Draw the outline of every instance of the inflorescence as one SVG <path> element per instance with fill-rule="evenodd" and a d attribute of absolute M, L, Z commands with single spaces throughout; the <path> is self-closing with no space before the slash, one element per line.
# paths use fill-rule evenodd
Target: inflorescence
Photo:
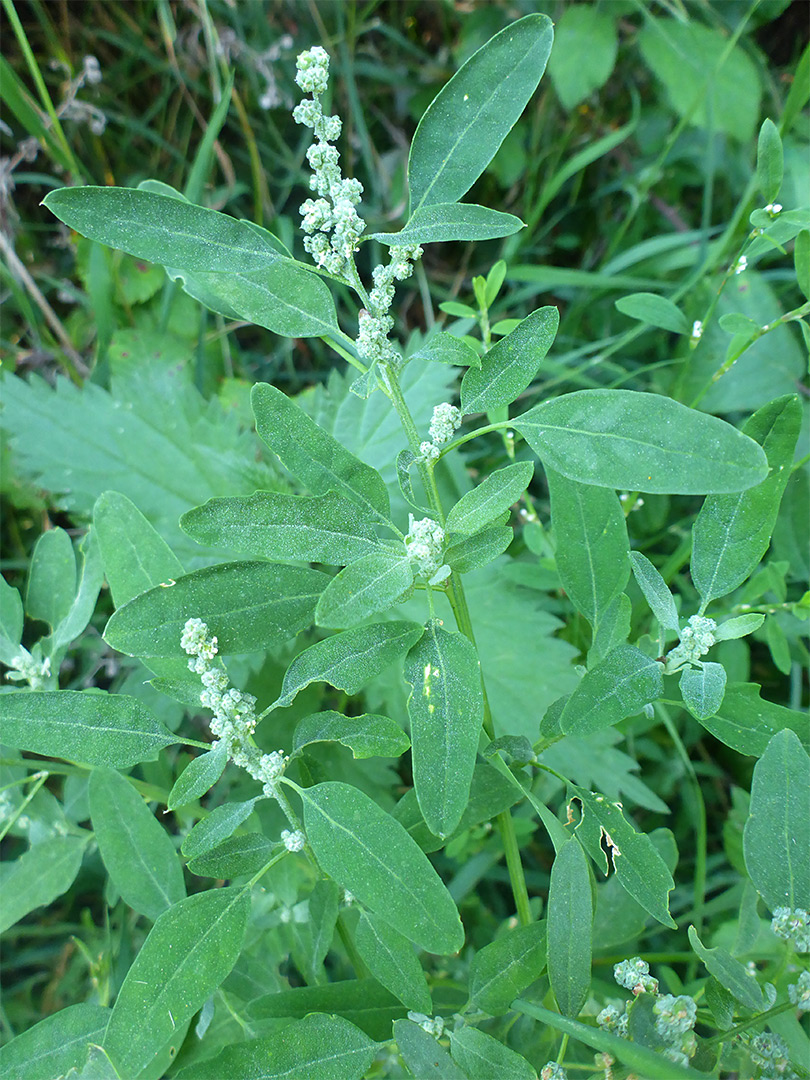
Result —
<path fill-rule="evenodd" d="M 706 654 L 716 642 L 715 632 L 718 628 L 714 619 L 694 614 L 680 631 L 680 643 L 666 656 L 666 669 L 669 673 L 673 673 L 686 664 L 697 664 L 702 656 Z"/>
<path fill-rule="evenodd" d="M 452 569 L 443 562 L 445 539 L 444 529 L 432 518 L 415 519 L 411 513 L 409 519 L 409 532 L 405 539 L 406 551 L 415 574 L 428 580 L 429 584 L 436 585 L 450 575 Z"/>
<path fill-rule="evenodd" d="M 462 413 L 457 407 L 445 402 L 438 405 L 434 408 L 429 430 L 430 440 L 422 442 L 420 446 L 420 452 L 423 459 L 429 462 L 437 460 L 441 453 L 441 447 L 451 440 L 462 421 Z"/>
<path fill-rule="evenodd" d="M 798 953 L 810 953 L 810 912 L 797 908 L 779 907 L 773 910 L 772 928 L 775 933 L 791 944 Z"/>

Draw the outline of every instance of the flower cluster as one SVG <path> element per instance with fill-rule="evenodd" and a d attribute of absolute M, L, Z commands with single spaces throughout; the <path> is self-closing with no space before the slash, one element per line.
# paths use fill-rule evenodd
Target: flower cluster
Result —
<path fill-rule="evenodd" d="M 398 364 L 401 359 L 388 338 L 395 322 L 388 313 L 394 298 L 395 287 L 394 282 L 407 279 L 413 271 L 413 263 L 422 256 L 422 248 L 418 246 L 391 248 L 389 264 L 376 266 L 372 272 L 374 285 L 369 294 L 369 310 L 361 310 L 359 318 L 359 329 L 356 343 L 359 355 L 371 366 L 379 362 Z"/>
<path fill-rule="evenodd" d="M 741 255 L 737 261 L 734 266 L 734 274 L 738 275 L 742 273 L 747 269 L 748 261 L 746 255 Z"/>
<path fill-rule="evenodd" d="M 428 579 L 430 584 L 438 584 L 450 574 L 450 567 L 443 563 L 445 536 L 444 530 L 435 520 L 428 518 L 416 520 L 412 514 L 409 517 L 409 532 L 405 539 L 406 550 L 415 574 Z"/>
<path fill-rule="evenodd" d="M 540 1080 L 567 1080 L 567 1075 L 563 1067 L 556 1062 L 548 1062 L 541 1071 L 540 1076 Z"/>
<path fill-rule="evenodd" d="M 774 933 L 791 943 L 798 953 L 810 953 L 810 912 L 797 908 L 780 907 L 774 909 L 772 923 Z"/>
<path fill-rule="evenodd" d="M 421 442 L 420 451 L 423 458 L 428 461 L 436 461 L 440 455 L 442 446 L 451 440 L 462 421 L 462 414 L 458 408 L 448 403 L 441 403 L 434 408 L 429 429 L 430 441 Z"/>
<path fill-rule="evenodd" d="M 34 645 L 34 655 L 21 646 L 5 675 L 6 680 L 17 682 L 27 681 L 31 689 L 35 691 L 45 689 L 51 677 L 51 662 L 50 657 L 42 657 L 39 645 Z"/>
<path fill-rule="evenodd" d="M 666 656 L 666 667 L 668 672 L 674 672 L 685 664 L 697 664 L 701 656 L 706 654 L 716 641 L 715 633 L 717 625 L 714 619 L 694 614 L 680 631 L 680 643 Z"/>
<path fill-rule="evenodd" d="M 790 1067 L 789 1050 L 784 1040 L 778 1034 L 762 1032 L 747 1041 L 747 1048 L 753 1062 L 761 1071 L 760 1076 L 761 1080 L 774 1080 L 778 1077 L 782 1080 L 792 1080 L 796 1075 Z"/>
<path fill-rule="evenodd" d="M 409 1020 L 419 1025 L 425 1031 L 436 1038 L 440 1038 L 444 1031 L 444 1021 L 442 1017 L 438 1016 L 431 1018 L 423 1014 L 413 1011 L 409 1011 L 407 1015 Z"/>
<path fill-rule="evenodd" d="M 796 1006 L 799 1013 L 806 1012 L 810 1012 L 810 971 L 803 971 L 799 976 L 796 984 L 792 984 L 788 986 L 788 992 L 789 1000 Z"/>
<path fill-rule="evenodd" d="M 635 996 L 644 993 L 657 993 L 659 982 L 649 975 L 649 965 L 638 956 L 618 963 L 614 967 L 614 979 L 621 986 L 632 991 Z"/>
<path fill-rule="evenodd" d="M 291 831 L 287 830 L 283 830 L 281 834 L 281 839 L 286 849 L 291 852 L 300 852 L 304 847 L 306 840 L 304 833 L 299 830 Z"/>
<path fill-rule="evenodd" d="M 298 56 L 296 81 L 301 89 L 313 96 L 303 100 L 293 111 L 294 120 L 312 129 L 316 140 L 306 152 L 313 173 L 309 183 L 319 198 L 306 200 L 300 207 L 305 248 L 319 266 L 336 275 L 341 275 L 357 249 L 359 238 L 365 230 L 365 223 L 355 210 L 364 189 L 359 180 L 343 178 L 339 166 L 339 151 L 332 145 L 340 136 L 342 125 L 339 116 L 325 116 L 319 99 L 328 85 L 329 57 L 325 50 L 317 46 Z"/>

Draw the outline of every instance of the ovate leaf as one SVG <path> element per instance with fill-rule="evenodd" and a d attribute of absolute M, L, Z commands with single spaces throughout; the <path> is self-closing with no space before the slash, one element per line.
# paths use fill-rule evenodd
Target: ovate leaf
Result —
<path fill-rule="evenodd" d="M 68 890 L 78 874 L 89 833 L 82 836 L 54 836 L 35 845 L 17 859 L 0 863 L 0 890 L 4 899 L 0 909 L 0 934 L 4 932 L 25 916 L 39 907 L 49 904 Z"/>
<path fill-rule="evenodd" d="M 508 930 L 476 953 L 473 959 L 470 980 L 470 1000 L 473 1005 L 494 1016 L 500 1015 L 508 1011 L 513 1000 L 545 971 L 547 951 L 545 921 Z"/>
<path fill-rule="evenodd" d="M 784 168 L 782 143 L 778 128 L 770 118 L 766 118 L 759 130 L 757 154 L 757 180 L 759 189 L 766 203 L 773 203 L 777 197 L 782 184 Z"/>
<path fill-rule="evenodd" d="M 195 801 L 207 792 L 219 779 L 228 761 L 228 743 L 220 740 L 215 747 L 193 759 L 186 767 L 173 786 L 167 801 L 167 807 L 171 810 Z"/>
<path fill-rule="evenodd" d="M 432 1014 L 432 1001 L 421 965 L 410 941 L 379 916 L 368 912 L 362 912 L 355 934 L 355 942 L 358 952 L 374 977 L 410 1009 L 428 1015 Z"/>
<path fill-rule="evenodd" d="M 602 662 L 586 673 L 568 700 L 560 718 L 560 727 L 564 734 L 581 736 L 609 727 L 628 716 L 636 715 L 646 705 L 656 700 L 663 692 L 662 664 L 644 655 L 638 648 L 628 645 L 620 645 L 609 653 Z"/>
<path fill-rule="evenodd" d="M 72 543 L 68 534 L 62 528 L 54 528 L 43 533 L 35 544 L 30 563 L 25 600 L 26 611 L 30 618 L 41 620 L 55 628 L 67 615 L 76 592 L 76 562 Z"/>
<path fill-rule="evenodd" d="M 19 645 L 21 640 L 24 620 L 23 604 L 18 590 L 7 584 L 4 578 L 0 577 L 0 662 L 10 666 L 19 653 Z"/>
<path fill-rule="evenodd" d="M 470 535 L 479 531 L 509 510 L 530 483 L 534 469 L 533 462 L 519 462 L 497 470 L 466 494 L 453 506 L 447 516 L 446 531 L 461 535 Z"/>
<path fill-rule="evenodd" d="M 740 753 L 759 757 L 764 753 L 772 737 L 783 729 L 788 728 L 795 733 L 806 750 L 810 751 L 810 736 L 806 714 L 771 702 L 761 698 L 759 685 L 751 683 L 731 683 L 727 688 L 722 702 L 716 715 L 702 719 L 701 724 L 715 737 Z"/>
<path fill-rule="evenodd" d="M 337 742 L 350 748 L 354 758 L 361 759 L 374 756 L 389 757 L 398 757 L 406 751 L 411 743 L 398 724 L 386 716 L 371 714 L 348 717 L 334 711 L 325 711 L 304 717 L 296 726 L 293 742 L 294 752 L 315 742 Z"/>
<path fill-rule="evenodd" d="M 715 715 L 722 705 L 726 682 L 726 672 L 721 664 L 710 662 L 703 662 L 699 668 L 688 668 L 683 670 L 679 683 L 684 702 L 694 717 L 701 721 Z"/>
<path fill-rule="evenodd" d="M 230 837 L 216 846 L 189 860 L 187 867 L 190 872 L 198 876 L 226 879 L 233 879 L 243 875 L 253 875 L 263 868 L 286 857 L 288 853 L 283 845 L 271 841 L 261 833 L 252 832 L 245 835 Z"/>
<path fill-rule="evenodd" d="M 468 1025 L 450 1033 L 450 1047 L 453 1060 L 460 1066 L 468 1080 L 491 1080 L 496 1077 L 500 1080 L 535 1080 L 536 1075 L 535 1071 L 526 1059 L 492 1036 L 477 1028 Z"/>
<path fill-rule="evenodd" d="M 6 1080 L 51 1080 L 66 1073 L 73 1068 L 80 1068 L 86 1059 L 88 1044 L 97 1044 L 103 1039 L 110 1013 L 109 1008 L 82 1002 L 64 1008 L 40 1021 L 0 1048 L 0 1072 Z"/>
<path fill-rule="evenodd" d="M 572 109 L 605 83 L 613 70 L 618 46 L 616 20 L 610 9 L 602 10 L 584 5 L 564 8 L 555 28 L 555 45 L 549 61 L 549 74 L 561 103 L 566 110 Z M 587 55 L 587 63 L 582 62 Z"/>
<path fill-rule="evenodd" d="M 374 614 L 385 611 L 407 594 L 413 583 L 413 572 L 411 564 L 405 553 L 389 549 L 368 555 L 346 566 L 329 583 L 318 601 L 315 613 L 315 620 L 319 626 L 334 628 L 352 627 Z"/>
<path fill-rule="evenodd" d="M 498 342 L 483 355 L 480 368 L 468 368 L 463 378 L 461 388 L 461 408 L 464 413 L 487 411 L 511 404 L 533 379 L 543 359 L 553 343 L 559 324 L 559 313 L 556 307 L 550 306 L 534 311 L 509 334 Z"/>
<path fill-rule="evenodd" d="M 578 840 L 572 837 L 563 846 L 554 859 L 550 879 L 547 915 L 547 941 L 549 978 L 559 1009 L 564 1015 L 577 1018 L 589 993 L 591 978 L 591 943 L 593 916 L 593 903 L 590 872 L 586 857 Z"/>
<path fill-rule="evenodd" d="M 462 339 L 446 332 L 439 332 L 432 335 L 411 355 L 411 359 L 418 359 L 466 367 L 480 367 L 481 360 L 477 352 Z"/>
<path fill-rule="evenodd" d="M 115 606 L 119 607 L 134 597 L 162 583 L 180 577 L 184 572 L 181 564 L 165 541 L 130 499 L 116 491 L 107 491 L 98 498 L 93 510 L 93 521 L 103 561 L 105 575 L 110 588 Z"/>
<path fill-rule="evenodd" d="M 679 334 L 689 334 L 689 325 L 683 313 L 673 302 L 662 296 L 653 293 L 641 292 L 628 295 L 615 301 L 616 308 L 621 312 L 638 321 Z"/>
<path fill-rule="evenodd" d="M 418 1024 L 408 1019 L 394 1021 L 394 1039 L 411 1075 L 422 1080 L 467 1080 L 464 1074 L 452 1060 L 447 1050 L 437 1042 L 434 1036 L 427 1032 Z"/>
<path fill-rule="evenodd" d="M 195 858 L 213 849 L 232 836 L 235 831 L 252 813 L 257 799 L 251 799 L 241 802 L 231 801 L 217 807 L 207 816 L 198 821 L 185 838 L 181 846 L 181 850 L 184 856 L 189 859 Z"/>

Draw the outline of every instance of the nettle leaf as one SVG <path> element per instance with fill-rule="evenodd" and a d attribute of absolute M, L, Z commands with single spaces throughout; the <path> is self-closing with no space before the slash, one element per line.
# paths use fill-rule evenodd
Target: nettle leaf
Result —
<path fill-rule="evenodd" d="M 520 322 L 510 334 L 500 340 L 483 355 L 480 368 L 468 368 L 461 383 L 461 407 L 463 413 L 483 412 L 509 405 L 531 382 L 554 341 L 559 324 L 559 313 L 556 307 L 550 306 L 536 310 Z"/>
<path fill-rule="evenodd" d="M 228 761 L 228 747 L 226 741 L 220 741 L 215 747 L 193 759 L 186 767 L 173 785 L 167 801 L 167 807 L 171 810 L 195 801 L 204 795 L 220 778 Z"/>
<path fill-rule="evenodd" d="M 607 489 L 577 483 L 547 467 L 546 472 L 551 500 L 551 517 L 556 539 L 555 562 L 564 588 L 576 609 L 587 618 L 596 632 L 609 606 L 623 590 L 629 577 L 628 551 L 629 546 L 625 516 L 616 493 Z"/>
<path fill-rule="evenodd" d="M 491 1080 L 496 1077 L 500 1080 L 536 1080 L 536 1072 L 526 1059 L 492 1036 L 474 1027 L 468 1025 L 450 1033 L 450 1049 L 453 1060 L 460 1066 L 468 1080 Z"/>
<path fill-rule="evenodd" d="M 418 1024 L 408 1019 L 395 1020 L 393 1027 L 394 1038 L 401 1055 L 411 1075 L 426 1080 L 467 1080 L 464 1074 L 451 1058 L 448 1052 L 435 1038 Z"/>
<path fill-rule="evenodd" d="M 29 913 L 40 907 L 51 903 L 69 889 L 78 874 L 87 842 L 91 834 L 55 836 L 37 843 L 17 859 L 0 864 L 0 884 L 4 901 L 0 907 L 0 934 L 4 932 Z"/>
<path fill-rule="evenodd" d="M 505 28 L 475 53 L 450 80 L 434 99 L 420 120 L 409 154 L 408 175 L 412 214 L 423 206 L 457 201 L 467 192 L 492 159 L 503 140 L 520 116 L 542 77 L 552 47 L 553 29 L 551 21 L 546 15 L 529 15 Z"/>
<path fill-rule="evenodd" d="M 509 236 L 525 228 L 525 223 L 514 215 L 493 210 L 474 204 L 448 202 L 423 206 L 412 214 L 404 228 L 396 233 L 376 233 L 369 237 L 391 248 L 439 242 L 484 240 Z"/>
<path fill-rule="evenodd" d="M 128 601 L 153 587 L 183 575 L 184 569 L 166 542 L 129 498 L 115 491 L 107 491 L 98 498 L 93 509 L 93 522 L 101 553 L 105 574 L 116 607 L 120 607 Z"/>
<path fill-rule="evenodd" d="M 388 549 L 368 555 L 348 565 L 330 581 L 320 597 L 315 612 L 315 621 L 319 626 L 338 629 L 353 626 L 374 614 L 387 610 L 409 592 L 413 584 L 413 568 L 405 552 Z"/>
<path fill-rule="evenodd" d="M 103 1039 L 110 1014 L 109 1008 L 82 1002 L 62 1009 L 29 1028 L 0 1048 L 0 1071 L 6 1080 L 52 1080 L 65 1074 L 70 1070 L 81 1068 L 85 1061 L 89 1044 L 98 1044 Z"/>
<path fill-rule="evenodd" d="M 547 943 L 549 980 L 561 1013 L 574 1018 L 579 1015 L 590 990 L 591 974 L 593 899 L 588 861 L 578 840 L 571 837 L 557 853 L 551 870 L 547 913 Z"/>
<path fill-rule="evenodd" d="M 186 895 L 182 870 L 174 844 L 130 782 L 115 770 L 97 768 L 91 773 L 89 788 L 90 809 L 93 827 L 103 861 L 112 881 L 125 903 L 135 911 L 153 920 Z"/>
<path fill-rule="evenodd" d="M 433 334 L 411 355 L 410 359 L 417 359 L 454 365 L 459 366 L 481 368 L 481 359 L 477 352 L 463 340 L 448 332 L 438 332 Z"/>
<path fill-rule="evenodd" d="M 452 507 L 447 516 L 446 531 L 462 536 L 476 533 L 509 510 L 519 498 L 532 479 L 534 468 L 533 462 L 519 462 L 497 470 L 466 494 Z"/>
<path fill-rule="evenodd" d="M 772 911 L 778 907 L 810 909 L 810 860 L 806 859 L 810 846 L 810 758 L 794 732 L 786 729 L 773 736 L 754 769 L 751 791 L 750 813 L 744 829 L 743 848 L 746 868 L 755 887 Z"/>
<path fill-rule="evenodd" d="M 181 519 L 181 528 L 200 544 L 233 550 L 252 557 L 283 561 L 308 561 L 340 566 L 378 550 L 379 546 L 373 527 L 363 516 L 357 504 L 334 492 L 321 496 L 310 497 L 270 492 L 258 492 L 246 498 L 215 498 L 186 513 Z"/>
<path fill-rule="evenodd" d="M 397 723 L 384 715 L 370 714 L 349 717 L 334 711 L 325 711 L 307 716 L 299 721 L 294 732 L 293 750 L 297 752 L 307 745 L 319 742 L 337 742 L 350 748 L 355 759 L 362 759 L 375 756 L 386 757 L 397 757 L 406 752 L 411 742 Z"/>
<path fill-rule="evenodd" d="M 95 765 L 122 769 L 140 762 L 156 760 L 159 750 L 178 741 L 176 736 L 149 714 L 139 700 L 132 697 L 102 692 L 54 691 L 9 693 L 0 695 L 0 742 L 24 751 Z"/>
<path fill-rule="evenodd" d="M 259 383 L 251 390 L 251 402 L 259 435 L 279 457 L 284 465 L 316 496 L 336 491 L 358 504 L 374 520 L 386 522 L 390 521 L 390 504 L 385 482 L 377 471 L 364 463 L 347 450 L 332 436 L 315 422 L 281 391 L 268 384 Z"/>
<path fill-rule="evenodd" d="M 547 947 L 545 922 L 537 922 L 526 926 L 519 926 L 505 932 L 495 940 L 478 951 L 473 958 L 470 977 L 470 1003 L 493 1016 L 501 1015 L 509 1011 L 512 1001 L 542 974 L 546 967 Z"/>
<path fill-rule="evenodd" d="M 646 656 L 635 646 L 621 645 L 611 651 L 604 660 L 586 673 L 568 700 L 560 718 L 560 727 L 564 734 L 581 736 L 610 727 L 626 717 L 635 715 L 646 705 L 660 697 L 663 692 L 662 664 Z"/>
<path fill-rule="evenodd" d="M 404 619 L 358 627 L 333 635 L 307 648 L 293 660 L 284 676 L 281 693 L 273 707 L 278 708 L 289 706 L 300 691 L 313 682 L 326 682 L 350 695 L 356 694 L 369 681 L 404 654 L 423 633 L 423 626 Z"/>
<path fill-rule="evenodd" d="M 58 189 L 47 194 L 42 202 L 57 218 L 82 235 L 150 262 L 181 267 L 191 271 L 214 271 L 224 275 L 266 269 L 279 260 L 279 253 L 247 224 L 224 214 L 166 195 L 130 188 L 85 186 Z"/>
<path fill-rule="evenodd" d="M 340 1016 L 329 1016 L 322 1013 L 312 1013 L 304 1018 L 287 1024 L 273 1035 L 228 1046 L 214 1057 L 181 1070 L 177 1075 L 178 1080 L 252 1080 L 344 1080 L 361 1080 L 371 1065 L 378 1051 L 378 1045 L 359 1029 Z"/>
<path fill-rule="evenodd" d="M 542 461 L 571 479 L 599 486 L 649 493 L 702 494 L 738 491 L 759 484 L 768 472 L 762 447 L 724 421 L 659 395 L 634 391 L 598 389 L 577 391 L 539 404 L 514 420 L 513 427 L 523 436 Z"/>
<path fill-rule="evenodd" d="M 321 868 L 374 912 L 426 951 L 444 955 L 457 952 L 463 944 L 464 934 L 455 903 L 426 856 L 398 822 L 358 789 L 340 782 L 326 782 L 307 789 L 296 788 L 303 802 L 306 833 Z"/>
<path fill-rule="evenodd" d="M 185 838 L 181 846 L 181 851 L 186 858 L 192 859 L 210 851 L 232 836 L 235 831 L 252 814 L 257 798 L 240 802 L 229 802 L 217 807 L 207 816 L 198 821 Z"/>
<path fill-rule="evenodd" d="M 68 534 L 62 528 L 53 528 L 43 533 L 35 544 L 29 568 L 25 599 L 25 609 L 30 618 L 44 621 L 54 628 L 66 617 L 75 596 L 77 583 L 76 563 L 72 542 Z"/>
<path fill-rule="evenodd" d="M 205 891 L 181 900 L 159 916 L 128 972 L 117 996 L 103 1044 L 115 1066 L 126 1075 L 137 1075 L 151 1063 L 187 1020 L 193 1016 L 228 975 L 239 956 L 250 910 L 250 896 L 248 891 L 232 887 Z"/>
<path fill-rule="evenodd" d="M 355 934 L 355 944 L 360 955 L 374 977 L 411 1010 L 429 1015 L 433 1012 L 431 997 L 423 970 L 411 942 L 388 923 L 372 913 L 362 911 Z"/>
<path fill-rule="evenodd" d="M 678 614 L 674 599 L 665 581 L 654 565 L 640 552 L 633 551 L 629 554 L 634 576 L 645 597 L 650 608 L 662 628 L 679 631 Z"/>
<path fill-rule="evenodd" d="M 616 308 L 622 313 L 638 321 L 676 333 L 684 335 L 691 331 L 685 316 L 673 302 L 666 298 L 656 294 L 640 291 L 621 298 L 615 301 Z"/>
<path fill-rule="evenodd" d="M 685 668 L 681 674 L 679 685 L 685 704 L 694 717 L 700 721 L 715 715 L 721 707 L 724 696 L 727 676 L 722 664 L 704 661 L 699 668 Z"/>
<path fill-rule="evenodd" d="M 488 564 L 505 552 L 514 538 L 514 532 L 510 526 L 494 526 L 480 531 L 448 545 L 445 554 L 445 562 L 456 572 L 463 574 L 476 570 Z"/>
<path fill-rule="evenodd" d="M 414 784 L 421 812 L 430 830 L 442 839 L 451 834 L 458 824 L 468 801 L 484 710 L 480 666 L 475 646 L 463 634 L 446 632 L 437 619 L 428 623 L 423 636 L 411 649 L 405 660 L 404 679 L 413 687 L 408 702 L 411 737 Z"/>
<path fill-rule="evenodd" d="M 701 719 L 701 724 L 716 738 L 740 753 L 759 757 L 764 753 L 772 737 L 787 727 L 795 733 L 806 750 L 810 753 L 810 736 L 806 714 L 773 703 L 761 698 L 759 685 L 751 683 L 730 683 L 726 689 L 723 700 L 716 715 Z"/>
<path fill-rule="evenodd" d="M 290 638 L 312 622 L 317 602 L 329 580 L 326 574 L 309 568 L 263 562 L 233 562 L 207 567 L 152 589 L 136 597 L 115 612 L 105 627 L 105 640 L 114 648 L 129 655 L 144 657 L 185 657 L 180 641 L 185 624 L 189 618 L 201 618 L 217 638 L 220 653 L 226 655 L 254 651 Z"/>
<path fill-rule="evenodd" d="M 589 854 L 606 871 L 608 862 L 598 840 L 603 833 L 608 840 L 611 858 L 616 875 L 624 889 L 650 914 L 663 925 L 674 928 L 675 924 L 668 910 L 668 895 L 674 887 L 673 878 L 661 855 L 646 834 L 637 832 L 625 818 L 619 805 L 608 801 L 604 796 L 572 786 L 573 795 L 583 803 L 583 817 L 576 830 Z M 590 842 L 588 815 L 600 826 L 594 835 L 594 843 Z"/>
<path fill-rule="evenodd" d="M 762 482 L 738 494 L 716 495 L 706 499 L 692 528 L 693 545 L 690 570 L 693 581 L 705 603 L 728 594 L 746 579 L 756 568 L 768 547 L 776 523 L 780 502 L 790 475 L 790 468 L 802 422 L 802 413 L 797 394 L 777 398 L 760 409 L 744 425 L 743 432 L 762 446 L 767 458 L 769 474 Z"/>
<path fill-rule="evenodd" d="M 749 1009 L 760 1011 L 765 1007 L 761 988 L 755 979 L 741 962 L 733 957 L 726 949 L 719 947 L 709 949 L 704 946 L 694 927 L 690 926 L 688 930 L 689 941 L 694 951 L 704 963 L 709 973 L 715 977 L 722 986 L 729 991 L 740 1004 Z"/>

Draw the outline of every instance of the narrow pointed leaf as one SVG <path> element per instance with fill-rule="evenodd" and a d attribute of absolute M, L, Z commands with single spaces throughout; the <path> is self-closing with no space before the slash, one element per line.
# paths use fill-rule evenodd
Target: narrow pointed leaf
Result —
<path fill-rule="evenodd" d="M 93 508 L 93 520 L 104 566 L 104 571 L 116 607 L 120 607 L 136 596 L 162 583 L 183 576 L 183 567 L 170 548 L 146 518 L 127 497 L 115 491 L 107 491 L 98 498 Z"/>
<path fill-rule="evenodd" d="M 432 1001 L 423 970 L 410 941 L 385 921 L 372 913 L 363 912 L 355 933 L 355 942 L 358 952 L 374 977 L 411 1010 L 428 1015 L 432 1014 Z"/>
<path fill-rule="evenodd" d="M 450 1033 L 450 1049 L 452 1058 L 461 1068 L 468 1080 L 509 1080 L 536 1080 L 535 1070 L 526 1059 L 492 1036 L 477 1028 L 468 1025 Z"/>
<path fill-rule="evenodd" d="M 76 591 L 76 562 L 72 543 L 68 534 L 62 528 L 53 528 L 43 533 L 35 544 L 30 564 L 25 599 L 25 608 L 29 617 L 43 621 L 55 628 L 68 613 Z"/>
<path fill-rule="evenodd" d="M 0 1048 L 0 1074 L 7 1080 L 52 1080 L 63 1075 L 73 1068 L 80 1068 L 86 1057 L 88 1044 L 98 1044 L 103 1039 L 110 1013 L 110 1009 L 81 1001 L 48 1016 L 17 1036 Z"/>
<path fill-rule="evenodd" d="M 767 462 L 761 447 L 726 422 L 659 395 L 634 391 L 597 389 L 577 391 L 542 403 L 518 417 L 512 424 L 545 463 L 560 473 L 580 482 L 619 489 L 653 493 L 696 494 L 735 492 L 755 486 L 767 476 Z"/>
<path fill-rule="evenodd" d="M 17 859 L 0 864 L 0 888 L 3 900 L 0 910 L 0 934 L 4 932 L 25 916 L 41 906 L 50 904 L 69 889 L 78 874 L 89 834 L 81 836 L 72 835 L 51 837 L 35 845 Z"/>
<path fill-rule="evenodd" d="M 547 941 L 549 978 L 559 1009 L 564 1015 L 577 1018 L 587 998 L 591 980 L 591 944 L 593 917 L 593 905 L 590 874 L 587 859 L 579 842 L 572 836 L 556 855 L 551 871 L 547 915 Z"/>
<path fill-rule="evenodd" d="M 414 212 L 402 230 L 396 233 L 372 233 L 371 238 L 391 248 L 439 242 L 485 240 L 511 235 L 525 227 L 525 223 L 514 215 L 493 210 L 474 204 L 464 204 L 452 202 L 427 205 Z"/>
<path fill-rule="evenodd" d="M 240 802 L 228 802 L 217 807 L 207 816 L 198 821 L 182 842 L 181 851 L 186 858 L 195 858 L 213 849 L 230 837 L 235 831 L 252 814 L 256 801 L 256 798 Z"/>
<path fill-rule="evenodd" d="M 195 801 L 207 793 L 219 779 L 228 761 L 228 747 L 226 741 L 220 741 L 216 746 L 193 759 L 179 776 L 172 788 L 166 806 L 171 810 Z"/>
<path fill-rule="evenodd" d="M 547 949 L 545 922 L 539 922 L 509 930 L 478 951 L 473 959 L 470 980 L 470 1000 L 473 1005 L 494 1016 L 501 1015 L 509 1010 L 512 1001 L 544 972 L 546 967 Z"/>
<path fill-rule="evenodd" d="M 252 875 L 270 864 L 288 856 L 288 852 L 285 847 L 279 843 L 274 843 L 258 831 L 244 835 L 231 836 L 219 844 L 187 861 L 187 870 L 198 876 L 230 880 L 245 875 Z"/>
<path fill-rule="evenodd" d="M 645 597 L 650 608 L 661 627 L 675 631 L 679 630 L 678 614 L 674 599 L 662 576 L 646 556 L 633 550 L 629 555 L 634 576 Z"/>
<path fill-rule="evenodd" d="M 760 1012 L 764 1007 L 762 991 L 755 978 L 747 971 L 745 966 L 725 949 L 721 947 L 709 949 L 704 946 L 694 927 L 690 926 L 688 931 L 689 941 L 694 951 L 704 963 L 709 973 L 745 1007 Z"/>
<path fill-rule="evenodd" d="M 638 321 L 679 334 L 688 334 L 689 324 L 680 309 L 669 299 L 653 293 L 639 292 L 621 298 L 615 301 L 616 308 L 621 312 Z"/>
<path fill-rule="evenodd" d="M 333 628 L 351 627 L 377 613 L 387 610 L 410 590 L 413 583 L 413 571 L 410 562 L 405 554 L 389 549 L 368 555 L 348 565 L 331 580 L 319 599 L 315 613 L 315 621 L 319 626 Z"/>
<path fill-rule="evenodd" d="M 506 550 L 514 538 L 514 530 L 508 526 L 493 526 L 449 544 L 445 553 L 445 561 L 454 571 L 463 574 L 476 570 L 490 563 Z"/>
<path fill-rule="evenodd" d="M 395 721 L 383 715 L 370 714 L 348 717 L 334 711 L 326 711 L 307 716 L 298 722 L 294 733 L 293 746 L 295 752 L 315 742 L 337 742 L 350 748 L 354 758 L 361 759 L 374 756 L 398 757 L 410 747 L 409 739 Z"/>
<path fill-rule="evenodd" d="M 497 470 L 461 498 L 451 509 L 447 516 L 446 531 L 461 535 L 470 535 L 477 532 L 508 511 L 519 498 L 530 482 L 534 471 L 533 462 L 519 462 Z"/>
<path fill-rule="evenodd" d="M 587 672 L 568 700 L 560 718 L 560 727 L 564 734 L 582 736 L 610 727 L 626 717 L 635 715 L 647 704 L 659 698 L 663 692 L 662 664 L 646 656 L 634 646 L 620 645 L 609 653 L 596 667 Z"/>
<path fill-rule="evenodd" d="M 710 662 L 703 662 L 699 668 L 687 668 L 682 672 L 679 682 L 680 689 L 686 706 L 699 722 L 715 715 L 721 707 L 726 685 L 726 672 L 721 664 Z"/>
<path fill-rule="evenodd" d="M 450 333 L 444 332 L 438 332 L 429 337 L 419 349 L 411 355 L 411 359 L 419 359 L 468 367 L 481 367 L 481 358 L 476 351 L 462 339 Z"/>
<path fill-rule="evenodd" d="M 461 388 L 461 406 L 464 413 L 482 412 L 509 405 L 529 385 L 554 341 L 559 323 L 559 313 L 556 307 L 550 306 L 535 310 L 510 333 L 483 355 L 480 368 L 468 368 L 463 378 Z"/>
<path fill-rule="evenodd" d="M 0 662 L 10 666 L 18 654 L 22 634 L 24 618 L 22 599 L 18 590 L 7 584 L 4 578 L 0 577 Z"/>
<path fill-rule="evenodd" d="M 757 180 L 759 189 L 765 201 L 772 204 L 778 196 L 782 183 L 784 169 L 782 141 L 777 127 L 770 118 L 766 118 L 759 130 L 757 154 Z"/>
<path fill-rule="evenodd" d="M 339 912 L 339 886 L 333 881 L 322 877 L 315 885 L 309 897 L 309 918 L 313 936 L 311 973 L 314 977 L 327 955 L 331 946 Z"/>

